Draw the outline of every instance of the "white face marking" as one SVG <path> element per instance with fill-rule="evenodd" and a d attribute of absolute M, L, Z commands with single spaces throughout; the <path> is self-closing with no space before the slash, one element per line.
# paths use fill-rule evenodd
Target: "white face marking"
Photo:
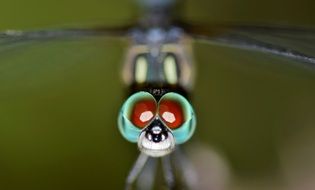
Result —
<path fill-rule="evenodd" d="M 170 55 L 169 55 L 165 58 L 164 63 L 164 71 L 167 82 L 171 84 L 176 84 L 178 80 L 177 71 L 176 61 L 174 57 Z"/>
<path fill-rule="evenodd" d="M 152 157 L 161 157 L 166 155 L 172 152 L 175 148 L 175 140 L 173 134 L 170 132 L 167 133 L 167 138 L 163 137 L 162 141 L 161 141 L 157 143 L 153 142 L 151 138 L 147 138 L 145 134 L 147 133 L 144 130 L 140 135 L 138 141 L 138 147 L 140 151 Z"/>
<path fill-rule="evenodd" d="M 146 80 L 147 75 L 148 65 L 147 61 L 145 57 L 141 56 L 142 57 L 138 57 L 136 61 L 135 68 L 135 79 L 137 82 L 138 83 L 144 83 Z"/>
<path fill-rule="evenodd" d="M 149 121 L 152 117 L 153 119 L 153 113 L 150 111 L 146 111 L 142 113 L 141 112 L 140 119 L 143 123 L 144 122 Z"/>
<path fill-rule="evenodd" d="M 174 114 L 170 112 L 164 112 L 162 115 L 163 119 L 168 122 L 171 123 L 175 122 L 176 119 Z"/>

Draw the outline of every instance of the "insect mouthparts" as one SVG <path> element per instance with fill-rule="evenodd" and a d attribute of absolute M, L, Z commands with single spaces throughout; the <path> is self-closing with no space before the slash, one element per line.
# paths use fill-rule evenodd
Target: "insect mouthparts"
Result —
<path fill-rule="evenodd" d="M 170 153 L 174 150 L 175 146 L 175 140 L 172 133 L 165 127 L 159 119 L 156 119 L 145 129 L 142 131 L 139 137 L 138 142 L 138 147 L 140 151 L 150 156 L 155 157 L 160 157 L 166 155 Z"/>

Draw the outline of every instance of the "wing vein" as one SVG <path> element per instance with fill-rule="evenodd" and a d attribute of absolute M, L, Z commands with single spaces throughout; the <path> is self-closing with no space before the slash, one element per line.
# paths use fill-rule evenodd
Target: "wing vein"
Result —
<path fill-rule="evenodd" d="M 227 35 L 219 37 L 212 38 L 207 36 L 197 35 L 192 35 L 196 38 L 195 39 L 217 44 L 228 46 L 235 48 L 245 49 L 248 50 L 261 52 L 266 53 L 271 53 L 271 54 L 280 56 L 297 60 L 297 61 L 301 61 L 308 64 L 310 66 L 314 67 L 315 65 L 315 57 L 300 52 L 293 49 L 287 48 L 264 42 L 254 39 L 242 35 L 236 34 L 229 34 L 231 35 Z"/>

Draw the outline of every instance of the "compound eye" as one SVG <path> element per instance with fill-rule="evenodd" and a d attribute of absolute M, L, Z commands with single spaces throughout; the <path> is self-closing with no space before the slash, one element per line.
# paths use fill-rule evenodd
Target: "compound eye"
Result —
<path fill-rule="evenodd" d="M 149 123 L 151 122 L 154 117 L 156 113 L 156 103 L 154 99 L 141 99 L 137 101 L 136 101 L 132 107 L 131 115 L 130 116 L 130 120 L 136 127 L 143 128 Z"/>
<path fill-rule="evenodd" d="M 174 129 L 178 128 L 179 127 L 183 124 L 184 120 L 184 116 L 182 106 L 178 101 L 170 99 L 162 99 L 159 104 L 159 115 L 160 117 L 169 128 Z"/>
<path fill-rule="evenodd" d="M 124 138 L 131 142 L 137 142 L 140 134 L 143 128 L 145 127 L 152 121 L 156 114 L 157 110 L 157 104 L 155 98 L 149 93 L 144 91 L 140 91 L 131 95 L 124 103 L 119 113 L 118 118 L 118 127 L 120 131 Z"/>

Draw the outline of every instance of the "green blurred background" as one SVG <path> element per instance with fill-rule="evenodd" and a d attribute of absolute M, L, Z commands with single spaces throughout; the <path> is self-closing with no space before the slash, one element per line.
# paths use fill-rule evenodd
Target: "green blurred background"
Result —
<path fill-rule="evenodd" d="M 117 112 L 124 99 L 124 87 L 120 78 L 120 69 L 127 43 L 121 40 L 100 37 L 71 41 L 60 41 L 39 43 L 1 50 L 0 59 L 0 189 L 122 189 L 126 175 L 138 153 L 136 146 L 125 141 L 118 132 L 116 124 Z M 218 179 L 217 189 L 314 189 L 315 169 L 315 130 L 315 75 L 314 70 L 309 70 L 286 64 L 277 64 L 288 60 L 267 56 L 263 54 L 194 43 L 198 73 L 193 98 L 198 118 L 198 128 L 187 151 L 197 168 L 198 172 L 202 173 L 202 180 Z M 137 18 L 139 12 L 134 2 L 125 0 L 117 1 L 104 0 L 76 1 L 2 0 L 0 8 L 0 29 L 30 29 L 97 25 L 112 26 L 128 24 Z M 295 1 L 252 1 L 248 0 L 232 1 L 216 1 L 186 0 L 182 7 L 181 18 L 193 23 L 215 24 L 222 23 L 250 23 L 282 25 L 315 26 L 314 2 L 309 0 Z M 198 165 L 205 170 L 209 164 L 212 170 L 199 171 Z M 211 185 L 204 184 L 205 190 Z"/>

